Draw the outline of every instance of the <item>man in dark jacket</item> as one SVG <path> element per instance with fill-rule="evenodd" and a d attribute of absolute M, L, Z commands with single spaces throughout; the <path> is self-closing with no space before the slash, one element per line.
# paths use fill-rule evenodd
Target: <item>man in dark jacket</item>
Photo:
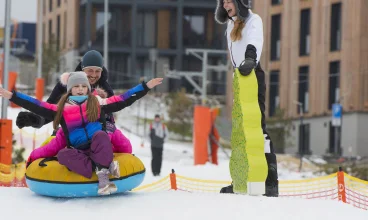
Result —
<path fill-rule="evenodd" d="M 82 60 L 76 68 L 75 71 L 83 71 L 87 74 L 92 90 L 98 87 L 102 88 L 106 92 L 108 97 L 113 96 L 114 92 L 107 81 L 108 77 L 108 73 L 107 69 L 103 65 L 103 57 L 98 51 L 92 50 L 86 53 L 83 57 Z M 44 125 L 49 123 L 51 121 L 46 120 L 42 117 L 36 114 L 29 112 L 20 112 L 17 117 L 16 121 L 16 125 L 21 129 L 21 128 L 30 126 L 36 128 L 40 128 Z M 67 92 L 66 87 L 59 82 L 58 81 L 46 102 L 53 104 L 57 104 L 61 97 L 61 96 Z M 111 118 L 106 119 L 113 122 L 112 116 Z"/>
<path fill-rule="evenodd" d="M 167 131 L 166 126 L 162 123 L 159 115 L 155 115 L 155 117 L 154 121 L 150 125 L 150 136 L 151 142 L 152 160 L 151 164 L 152 172 L 154 176 L 159 176 L 160 174 L 162 162 L 163 145 L 166 137 L 167 137 Z"/>

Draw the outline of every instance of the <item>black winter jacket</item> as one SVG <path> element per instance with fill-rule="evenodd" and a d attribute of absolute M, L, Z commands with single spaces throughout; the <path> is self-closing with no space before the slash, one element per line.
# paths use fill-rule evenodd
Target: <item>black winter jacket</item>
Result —
<path fill-rule="evenodd" d="M 106 91 L 108 95 L 108 97 L 110 97 L 114 95 L 114 93 L 111 87 L 108 83 L 107 81 L 108 79 L 108 72 L 106 68 L 104 66 L 102 71 L 100 79 L 98 80 L 96 84 L 94 84 L 91 88 L 93 89 L 97 87 L 99 87 Z M 56 85 L 50 95 L 46 102 L 50 103 L 51 104 L 55 104 L 60 100 L 61 96 L 67 92 L 66 87 L 59 82 L 61 81 L 58 81 Z M 82 71 L 81 64 L 80 62 L 79 65 L 76 67 L 75 71 Z"/>
<path fill-rule="evenodd" d="M 91 85 L 92 90 L 96 88 L 97 87 L 99 87 L 106 91 L 107 95 L 107 97 L 110 97 L 114 95 L 114 93 L 111 87 L 107 81 L 108 79 L 108 71 L 104 66 L 102 71 L 100 79 L 93 86 Z M 47 102 L 51 104 L 57 104 L 63 94 L 65 94 L 67 91 L 66 87 L 58 80 L 58 81 L 51 93 L 49 97 L 46 101 Z M 47 119 L 46 119 L 38 115 L 37 116 L 40 117 L 41 124 L 40 127 L 52 121 Z M 112 116 L 112 114 L 108 114 L 106 120 L 113 122 L 114 122 L 114 120 Z M 80 62 L 74 71 L 82 71 L 81 64 Z"/>

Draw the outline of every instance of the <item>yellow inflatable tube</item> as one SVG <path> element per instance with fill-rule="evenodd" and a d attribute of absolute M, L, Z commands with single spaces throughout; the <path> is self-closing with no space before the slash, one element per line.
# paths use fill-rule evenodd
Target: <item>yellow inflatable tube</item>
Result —
<path fill-rule="evenodd" d="M 26 182 L 29 188 L 34 192 L 38 194 L 55 197 L 81 197 L 98 196 L 97 192 L 98 182 L 96 174 L 93 174 L 91 179 L 86 178 L 78 174 L 68 170 L 65 166 L 61 165 L 58 161 L 49 159 L 51 158 L 40 158 L 40 159 L 33 161 L 26 170 Z M 114 153 L 114 160 L 118 161 L 120 166 L 120 178 L 113 178 L 110 175 L 110 180 L 115 183 L 118 189 L 117 193 L 120 193 L 131 190 L 139 186 L 143 181 L 145 174 L 145 166 L 139 158 L 131 154 L 119 153 Z M 48 143 L 52 138 L 50 138 L 44 142 L 44 144 Z"/>

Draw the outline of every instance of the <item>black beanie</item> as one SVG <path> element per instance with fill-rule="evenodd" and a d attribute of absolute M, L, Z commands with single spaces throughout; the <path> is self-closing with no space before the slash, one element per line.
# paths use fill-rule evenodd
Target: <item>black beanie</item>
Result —
<path fill-rule="evenodd" d="M 90 50 L 84 55 L 82 59 L 81 66 L 82 70 L 87 67 L 93 66 L 103 68 L 103 59 L 102 54 L 95 50 Z"/>

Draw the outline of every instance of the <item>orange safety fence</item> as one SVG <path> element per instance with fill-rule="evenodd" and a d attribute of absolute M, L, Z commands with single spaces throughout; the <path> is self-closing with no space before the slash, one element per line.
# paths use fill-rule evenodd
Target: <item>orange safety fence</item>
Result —
<path fill-rule="evenodd" d="M 17 141 L 16 143 L 21 147 L 27 148 L 32 146 L 32 149 L 38 148 L 52 133 L 52 129 L 47 129 L 46 132 L 40 132 L 36 130 L 38 129 L 34 129 L 32 133 L 23 129 L 14 129 L 13 132 L 13 139 Z M 32 143 L 31 145 L 29 144 Z"/>
<path fill-rule="evenodd" d="M 279 197 L 301 198 L 308 199 L 321 199 L 341 201 L 352 205 L 361 209 L 368 210 L 368 182 L 351 176 L 341 171 L 330 175 L 308 179 L 296 180 L 279 180 Z M 135 192 L 148 192 L 174 190 L 196 193 L 219 193 L 220 189 L 225 186 L 231 184 L 231 181 L 210 180 L 206 180 L 187 177 L 175 174 L 174 169 L 171 174 L 156 182 L 139 187 L 133 190 Z"/>
<path fill-rule="evenodd" d="M 353 205 L 353 206 L 361 209 L 368 210 L 368 182 L 351 176 L 340 170 L 339 172 L 329 175 L 320 177 L 298 180 L 279 180 L 279 197 L 284 197 L 310 199 L 322 199 L 339 201 Z M 220 189 L 225 186 L 231 184 L 231 181 L 221 180 L 205 180 L 178 175 L 172 169 L 172 173 L 155 182 L 132 189 L 133 192 L 156 192 L 174 190 L 196 193 L 219 193 Z M 0 164 L 0 186 L 11 186 L 26 187 L 24 175 L 26 170 L 25 163 L 20 163 L 15 165 L 6 165 Z M 10 172 L 4 172 L 10 170 Z"/>
<path fill-rule="evenodd" d="M 26 187 L 25 176 L 26 166 L 24 162 L 21 162 L 23 163 L 8 165 L 0 164 L 0 186 L 15 187 Z"/>

